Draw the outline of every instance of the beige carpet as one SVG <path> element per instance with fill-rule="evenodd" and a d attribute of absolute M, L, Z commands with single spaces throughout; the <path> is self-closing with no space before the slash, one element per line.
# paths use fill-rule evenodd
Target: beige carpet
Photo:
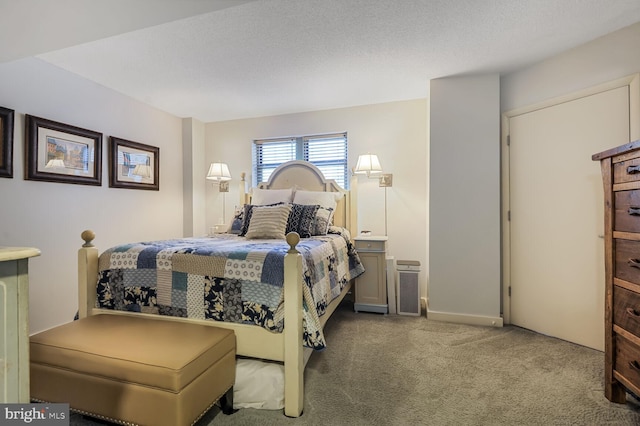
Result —
<path fill-rule="evenodd" d="M 627 405 L 611 404 L 603 396 L 603 353 L 515 327 L 493 328 L 435 322 L 422 317 L 396 316 L 353 312 L 350 304 L 346 301 L 329 322 L 325 331 L 329 348 L 312 356 L 305 372 L 305 409 L 301 418 L 289 419 L 279 411 L 243 409 L 228 417 L 214 407 L 198 425 L 490 425 L 640 425 L 640 407 L 631 396 Z M 74 414 L 70 425 L 91 425 L 99 424 Z"/>

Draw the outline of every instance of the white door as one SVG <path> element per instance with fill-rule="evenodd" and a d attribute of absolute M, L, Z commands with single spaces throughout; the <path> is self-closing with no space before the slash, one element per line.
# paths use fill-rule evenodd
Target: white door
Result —
<path fill-rule="evenodd" d="M 599 163 L 591 160 L 592 154 L 629 142 L 629 86 L 623 86 L 533 111 L 509 119 L 510 145 L 509 153 L 510 247 L 510 322 L 522 327 L 600 350 L 604 349 L 604 295 L 603 192 Z"/>

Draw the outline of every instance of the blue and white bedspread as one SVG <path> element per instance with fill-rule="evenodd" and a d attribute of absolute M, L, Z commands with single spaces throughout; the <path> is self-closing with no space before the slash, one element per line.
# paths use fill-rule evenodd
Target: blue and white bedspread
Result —
<path fill-rule="evenodd" d="M 97 293 L 97 306 L 101 308 L 144 312 L 173 316 L 258 325 L 273 332 L 282 332 L 284 325 L 283 287 L 284 275 L 284 257 L 290 246 L 283 240 L 251 240 L 233 235 L 222 234 L 216 237 L 179 239 L 136 243 L 116 246 L 100 254 Z M 348 230 L 331 226 L 329 235 L 302 239 L 296 248 L 303 256 L 303 277 L 306 284 L 303 290 L 304 313 L 303 318 L 303 345 L 316 349 L 324 349 L 325 342 L 319 320 L 328 305 L 342 290 L 349 281 L 365 271 L 351 242 Z"/>

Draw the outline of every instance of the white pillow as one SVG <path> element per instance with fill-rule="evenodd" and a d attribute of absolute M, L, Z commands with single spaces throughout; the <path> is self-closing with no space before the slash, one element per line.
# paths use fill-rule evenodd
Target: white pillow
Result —
<path fill-rule="evenodd" d="M 330 209 L 335 210 L 337 203 L 343 196 L 343 194 L 339 192 L 308 191 L 304 190 L 296 190 L 293 202 L 296 204 L 311 205 L 318 205 L 326 209 Z"/>
<path fill-rule="evenodd" d="M 251 204 L 256 205 L 267 205 L 279 203 L 291 203 L 293 198 L 293 188 L 285 189 L 262 189 L 257 187 L 252 189 L 252 193 Z"/>
<path fill-rule="evenodd" d="M 281 410 L 284 406 L 284 368 L 281 364 L 253 359 L 238 358 L 236 361 L 236 377 L 233 389 L 233 406 L 235 409 L 242 408 L 250 408 L 270 410 Z"/>

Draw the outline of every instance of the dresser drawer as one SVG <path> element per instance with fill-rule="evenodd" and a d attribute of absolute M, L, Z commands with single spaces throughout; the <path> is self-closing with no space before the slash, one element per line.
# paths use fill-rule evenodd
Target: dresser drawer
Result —
<path fill-rule="evenodd" d="M 621 287 L 614 286 L 613 295 L 613 303 L 614 307 L 613 312 L 613 319 L 614 323 L 629 332 L 640 337 L 640 294 L 634 292 Z"/>
<path fill-rule="evenodd" d="M 361 251 L 385 251 L 385 241 L 365 240 L 355 240 L 355 245 L 356 251 L 360 250 Z"/>
<path fill-rule="evenodd" d="M 615 360 L 614 369 L 623 376 L 636 387 L 640 387 L 640 347 L 620 335 L 616 335 L 615 338 L 616 342 L 615 355 Z"/>
<path fill-rule="evenodd" d="M 615 277 L 616 277 L 629 282 L 640 284 L 640 241 L 636 241 L 620 239 L 615 239 Z"/>
<path fill-rule="evenodd" d="M 615 193 L 615 199 L 614 203 L 615 207 L 614 222 L 614 231 L 631 232 L 640 232 L 640 190 L 631 190 L 629 191 L 620 191 Z"/>
<path fill-rule="evenodd" d="M 633 158 L 613 164 L 613 183 L 615 184 L 636 181 L 640 181 L 640 158 L 636 157 L 637 158 Z"/>

